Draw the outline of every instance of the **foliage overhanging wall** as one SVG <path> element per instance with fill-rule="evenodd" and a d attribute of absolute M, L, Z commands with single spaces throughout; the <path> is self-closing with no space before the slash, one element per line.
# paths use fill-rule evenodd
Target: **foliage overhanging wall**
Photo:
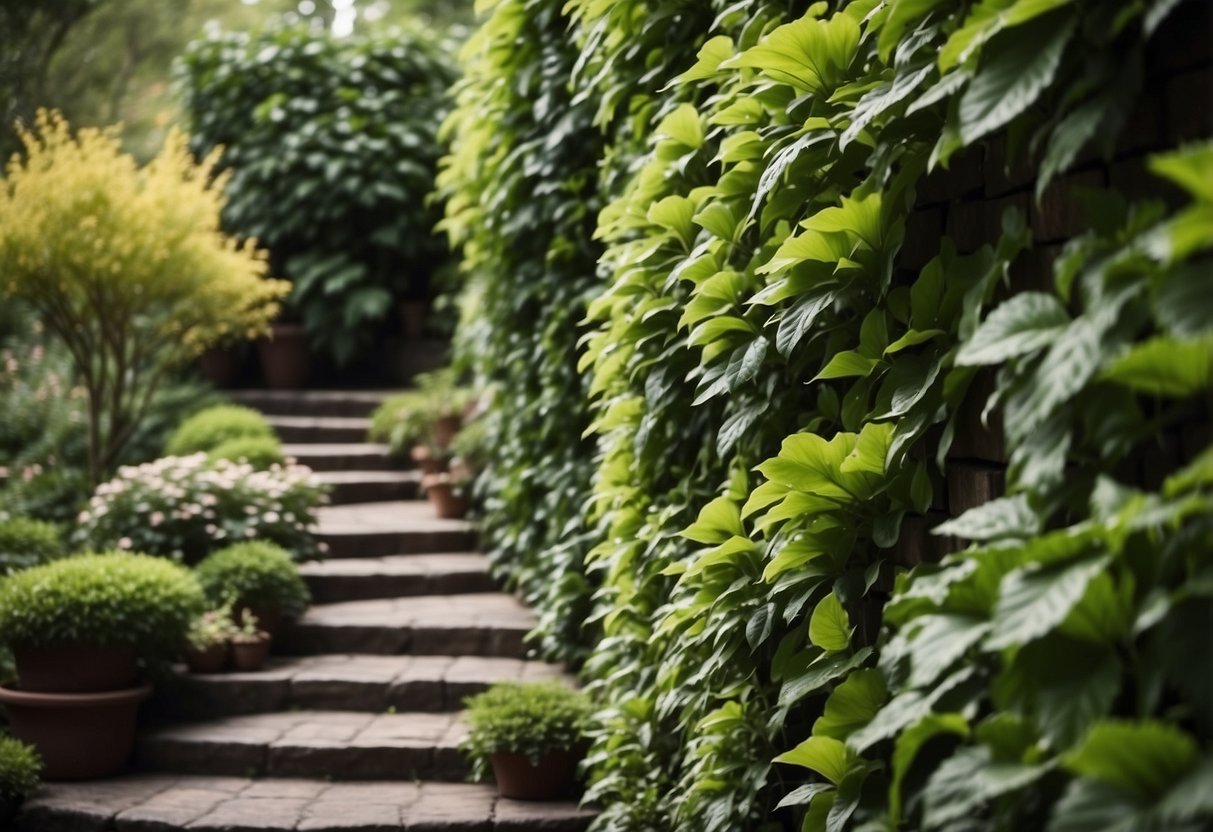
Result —
<path fill-rule="evenodd" d="M 578 103 L 594 102 L 603 136 L 599 268 L 607 282 L 590 306 L 579 366 L 587 378 L 598 454 L 586 521 L 598 538 L 586 561 L 601 636 L 585 666 L 603 708 L 591 756 L 592 794 L 604 807 L 598 830 L 865 829 L 1199 829 L 1212 815 L 1213 678 L 1184 657 L 1204 654 L 1212 621 L 1213 457 L 1207 447 L 1213 368 L 1213 152 L 1208 143 L 1157 154 L 1210 135 L 1208 10 L 1198 3 L 1049 0 L 649 3 L 569 2 L 582 52 L 569 79 Z M 590 589 L 580 573 L 566 586 L 557 560 L 531 549 L 520 562 L 532 581 L 548 569 L 548 611 L 577 609 Z M 490 534 L 506 515 L 518 530 L 531 520 L 490 480 Z M 537 147 L 489 143 L 508 170 L 542 163 Z M 504 315 L 485 322 L 480 350 L 509 337 L 520 321 Z M 525 447 L 509 464 L 547 478 L 543 455 Z M 564 367 L 572 346 L 546 357 Z M 531 198 L 491 208 L 505 215 Z"/>

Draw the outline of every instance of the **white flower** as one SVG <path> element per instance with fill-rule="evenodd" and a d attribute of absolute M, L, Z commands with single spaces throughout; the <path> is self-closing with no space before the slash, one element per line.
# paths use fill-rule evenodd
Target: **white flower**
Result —
<path fill-rule="evenodd" d="M 119 540 L 117 545 L 121 549 L 127 550 L 132 548 L 133 542 L 130 537 L 124 537 Z"/>

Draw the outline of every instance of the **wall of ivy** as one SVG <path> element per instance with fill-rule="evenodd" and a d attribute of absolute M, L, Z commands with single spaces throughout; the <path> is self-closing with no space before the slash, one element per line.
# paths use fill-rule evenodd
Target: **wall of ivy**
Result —
<path fill-rule="evenodd" d="M 514 441 L 507 422 L 540 412 L 559 425 L 546 443 L 512 443 L 485 484 L 499 569 L 520 581 L 545 613 L 545 650 L 578 657 L 602 708 L 590 757 L 591 797 L 604 807 L 597 830 L 1201 829 L 1213 819 L 1213 673 L 1204 657 L 1213 625 L 1213 286 L 1213 131 L 1208 4 L 1053 0 L 646 3 L 578 0 L 564 4 L 497 2 L 481 36 L 511 19 L 515 38 L 543 7 L 552 37 L 517 40 L 464 89 L 448 183 L 466 195 L 450 219 L 463 227 L 472 301 L 464 333 L 483 377 L 498 384 L 498 434 Z M 550 176 L 586 189 L 549 205 L 541 182 L 497 192 L 500 181 L 551 165 L 553 146 L 491 126 L 519 121 L 533 128 L 544 98 L 516 93 L 542 75 L 581 116 L 578 165 Z M 565 305 L 557 259 L 535 256 L 526 274 L 500 258 L 559 227 L 567 209 L 601 205 L 597 223 L 578 226 L 582 250 L 576 304 Z M 558 368 L 567 384 L 526 388 L 502 369 L 501 344 L 528 351 L 531 378 Z M 519 503 L 509 473 L 570 498 L 552 515 L 533 492 Z M 530 322 L 563 319 L 559 342 Z M 491 151 L 493 173 L 460 156 Z M 526 215 L 518 232 L 487 231 Z M 570 462 L 585 478 L 559 476 Z"/>

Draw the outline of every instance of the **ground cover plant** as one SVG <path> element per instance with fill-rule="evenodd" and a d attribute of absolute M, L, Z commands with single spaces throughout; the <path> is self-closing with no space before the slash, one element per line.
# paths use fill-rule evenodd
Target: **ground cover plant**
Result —
<path fill-rule="evenodd" d="M 63 528 L 53 523 L 21 517 L 15 517 L 0 521 L 0 577 L 12 572 L 38 565 L 66 554 L 66 547 Z"/>
<path fill-rule="evenodd" d="M 231 172 L 223 226 L 232 233 L 255 238 L 268 247 L 273 271 L 291 280 L 290 306 L 317 346 L 343 364 L 365 354 L 393 322 L 399 301 L 427 299 L 448 258 L 441 239 L 432 232 L 441 210 L 429 199 L 440 149 L 437 129 L 448 109 L 447 89 L 456 73 L 446 45 L 418 27 L 340 37 L 303 26 L 257 32 L 214 32 L 191 45 L 181 62 L 181 74 L 194 151 L 202 155 L 223 147 L 221 168 Z"/>
<path fill-rule="evenodd" d="M 202 453 L 184 457 L 166 457 L 144 465 L 123 467 L 112 481 L 99 485 L 85 510 L 79 515 L 72 539 L 80 546 L 145 552 L 194 563 L 216 549 L 255 539 L 280 545 L 300 560 L 316 556 L 322 549 L 313 536 L 317 509 L 325 500 L 326 490 L 306 467 L 291 465 L 258 470 L 253 465 L 222 460 L 213 461 Z"/>
<path fill-rule="evenodd" d="M 520 583 L 542 573 L 549 589 L 529 594 L 549 622 L 544 648 L 572 652 L 585 604 L 602 635 L 584 665 L 598 702 L 589 794 L 604 806 L 596 830 L 1140 828 L 1199 829 L 1210 820 L 1207 676 L 1178 660 L 1207 629 L 1209 347 L 1210 151 L 1206 124 L 1185 120 L 1183 103 L 1161 121 L 1144 90 L 1207 74 L 1211 55 L 1186 35 L 1208 23 L 1198 5 L 1035 2 L 605 4 L 567 4 L 582 51 L 570 74 L 574 101 L 593 103 L 605 137 L 598 197 L 611 200 L 597 226 L 605 290 L 588 305 L 578 381 L 591 397 L 596 473 L 564 531 L 597 541 L 584 559 L 568 560 L 558 544 L 515 552 L 499 543 L 498 566 Z M 489 475 L 485 524 L 491 541 L 539 540 L 546 526 L 507 510 L 520 491 Z M 487 368 L 520 339 L 514 325 L 479 314 L 464 324 Z M 499 447 L 491 460 L 546 483 L 563 471 L 545 451 Z M 506 125 L 532 108 L 466 92 L 453 123 L 489 114 Z M 496 3 L 481 36 L 502 40 L 540 4 Z M 506 134 L 500 152 L 518 171 L 543 169 L 545 150 Z M 1137 170 L 1135 194 L 1079 196 L 1079 185 L 1123 184 L 1123 170 Z M 470 296 L 519 292 L 508 275 L 483 271 Z M 539 368 L 567 366 L 579 345 L 547 340 Z M 496 193 L 459 168 L 458 144 L 450 175 L 477 197 Z M 479 70 L 512 79 L 518 50 Z M 453 224 L 476 218 L 477 208 L 454 202 Z M 525 393 L 502 421 L 544 400 Z M 1158 777 L 1145 776 L 1133 760 L 1158 760 Z"/>

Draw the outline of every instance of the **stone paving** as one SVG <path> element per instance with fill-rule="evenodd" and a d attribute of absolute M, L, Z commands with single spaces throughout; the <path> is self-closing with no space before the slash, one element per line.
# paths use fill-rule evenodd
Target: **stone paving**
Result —
<path fill-rule="evenodd" d="M 458 713 L 464 698 L 504 679 L 570 679 L 559 666 L 528 660 L 523 636 L 536 624 L 533 613 L 511 596 L 494 591 L 485 557 L 470 552 L 475 538 L 467 522 L 436 520 L 425 503 L 396 497 L 415 494 L 416 474 L 394 471 L 381 446 L 346 442 L 382 394 L 250 393 L 245 402 L 271 411 L 288 434 L 312 443 L 291 445 L 288 452 L 326 472 L 322 477 L 338 486 L 338 504 L 322 510 L 320 533 L 336 559 L 304 566 L 303 573 L 316 594 L 316 604 L 275 647 L 279 654 L 263 672 L 202 675 L 178 674 L 160 683 L 158 699 L 144 714 L 155 721 L 139 737 L 136 763 L 146 772 L 94 783 L 47 784 L 19 814 L 12 832 L 161 832 L 178 828 L 206 832 L 492 832 L 496 830 L 582 832 L 593 814 L 570 803 L 526 803 L 497 799 L 494 787 L 452 782 L 466 778 L 469 765 L 457 746 L 465 730 Z"/>

